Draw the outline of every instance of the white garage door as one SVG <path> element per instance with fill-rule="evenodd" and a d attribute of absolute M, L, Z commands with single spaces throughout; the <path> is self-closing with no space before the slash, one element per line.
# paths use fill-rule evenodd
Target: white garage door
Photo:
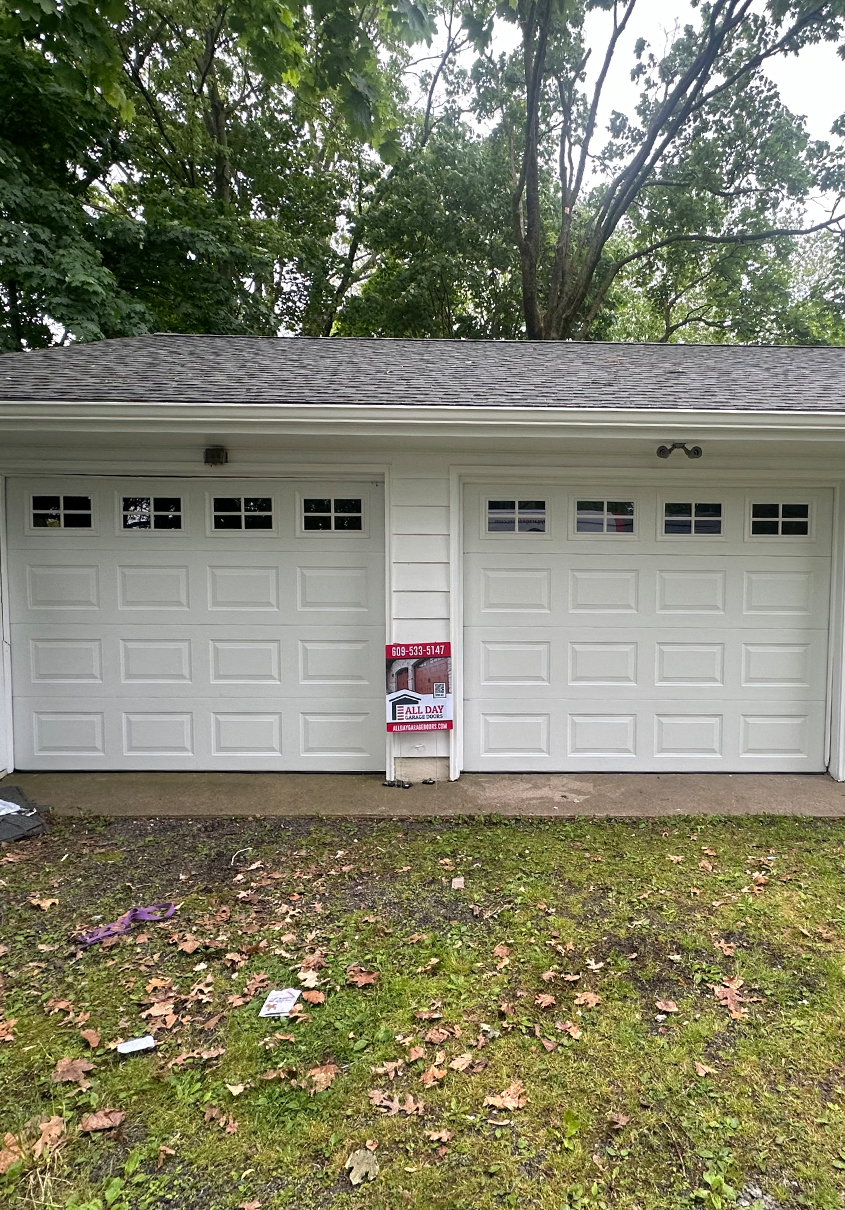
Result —
<path fill-rule="evenodd" d="M 825 767 L 824 745 L 832 500 L 828 491 L 758 490 L 641 490 L 607 482 L 571 488 L 492 484 L 467 487 L 465 589 L 465 767 L 469 770 L 640 770 L 819 771 Z"/>
<path fill-rule="evenodd" d="M 378 484 L 236 480 L 68 478 L 9 481 L 8 502 L 16 766 L 22 770 L 75 769 L 363 770 L 384 768 L 383 678 L 384 600 L 383 488 Z"/>

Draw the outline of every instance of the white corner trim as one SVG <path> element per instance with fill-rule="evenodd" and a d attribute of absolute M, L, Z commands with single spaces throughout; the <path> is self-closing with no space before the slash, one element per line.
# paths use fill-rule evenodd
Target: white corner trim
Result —
<path fill-rule="evenodd" d="M 14 768 L 14 753 L 13 730 L 10 619 L 7 555 L 8 543 L 5 493 L 6 481 L 0 476 L 0 775 L 12 772 Z"/>

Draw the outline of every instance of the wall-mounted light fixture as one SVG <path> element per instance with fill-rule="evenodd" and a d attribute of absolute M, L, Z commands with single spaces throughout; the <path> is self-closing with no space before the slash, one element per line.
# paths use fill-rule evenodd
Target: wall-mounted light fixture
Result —
<path fill-rule="evenodd" d="M 208 466 L 222 466 L 228 464 L 228 450 L 222 446 L 214 446 L 205 448 L 204 453 L 204 464 Z"/>
<path fill-rule="evenodd" d="M 701 446 L 697 445 L 689 446 L 683 442 L 674 442 L 668 445 L 662 445 L 657 448 L 656 453 L 659 458 L 665 459 L 669 458 L 673 451 L 680 449 L 685 453 L 688 458 L 695 459 L 702 457 L 703 452 Z"/>

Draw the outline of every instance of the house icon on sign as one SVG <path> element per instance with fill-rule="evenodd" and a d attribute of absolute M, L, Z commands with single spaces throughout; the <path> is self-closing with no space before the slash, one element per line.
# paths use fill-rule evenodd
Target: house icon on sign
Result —
<path fill-rule="evenodd" d="M 397 722 L 404 721 L 407 706 L 418 706 L 421 699 L 420 695 L 404 692 L 391 699 L 391 707 L 392 721 Z"/>

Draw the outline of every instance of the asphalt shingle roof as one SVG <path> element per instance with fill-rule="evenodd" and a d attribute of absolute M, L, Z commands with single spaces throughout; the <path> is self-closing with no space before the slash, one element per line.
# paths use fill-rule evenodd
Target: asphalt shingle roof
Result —
<path fill-rule="evenodd" d="M 361 405 L 365 406 L 580 407 L 825 412 L 845 412 L 845 347 L 773 347 L 539 342 L 464 342 L 443 340 L 270 338 L 163 334 L 75 345 L 0 357 L 0 401 Z"/>

